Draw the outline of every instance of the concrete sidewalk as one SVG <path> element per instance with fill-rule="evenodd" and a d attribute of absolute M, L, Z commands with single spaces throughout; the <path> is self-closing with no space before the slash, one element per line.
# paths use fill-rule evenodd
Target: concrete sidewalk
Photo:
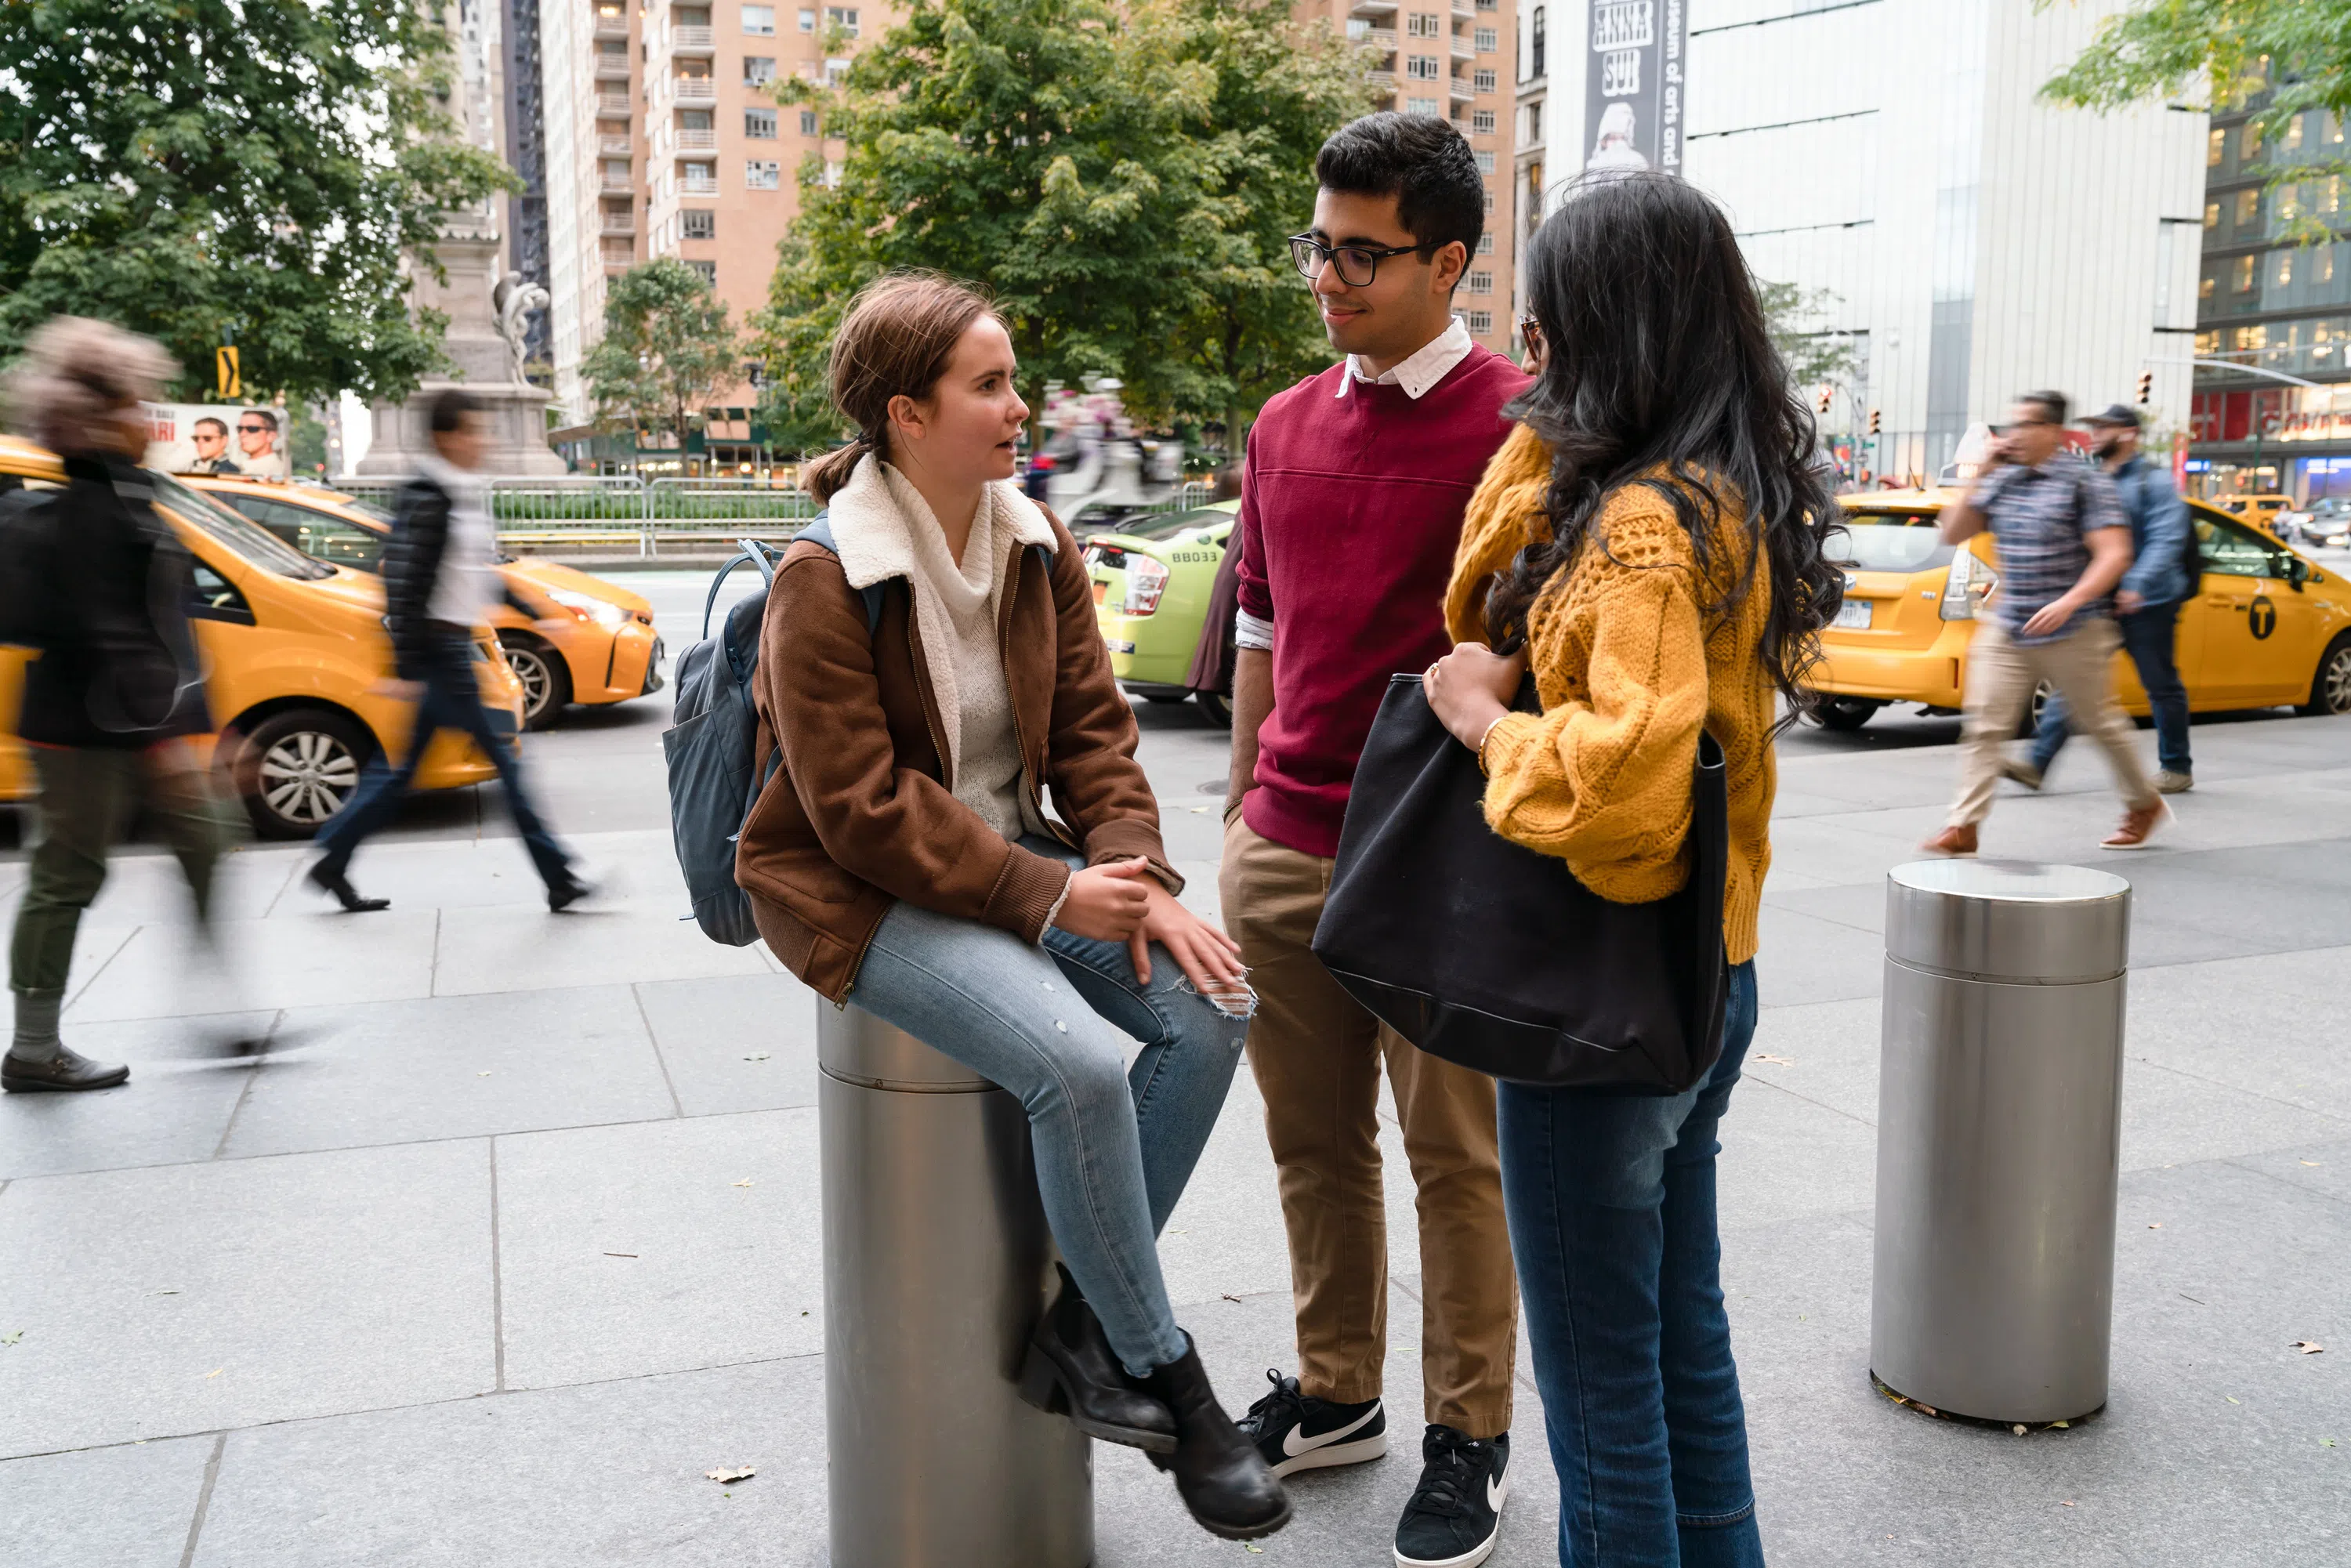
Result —
<path fill-rule="evenodd" d="M 0 1563 L 11 1568 L 319 1568 L 327 1564 L 819 1564 L 826 1562 L 812 998 L 759 951 L 712 946 L 684 914 L 659 794 L 656 714 L 533 738 L 542 779 L 592 753 L 611 764 L 553 809 L 624 893 L 595 914 L 549 916 L 519 847 L 471 805 L 433 802 L 359 863 L 362 886 L 395 899 L 388 915 L 342 917 L 297 883 L 298 851 L 258 846 L 235 856 L 227 902 L 246 1007 L 276 1043 L 258 1065 L 208 1057 L 194 1034 L 222 993 L 179 980 L 179 894 L 168 860 L 126 858 L 85 928 L 67 1021 L 83 1051 L 135 1063 L 123 1092 L 0 1101 Z M 1938 821 L 1955 761 L 1948 745 L 1786 747 L 1760 964 L 1767 1012 L 1724 1130 L 1725 1275 L 1750 1406 L 1763 1532 L 1775 1563 L 2279 1565 L 2351 1562 L 2351 722 L 2274 719 L 2198 727 L 2199 785 L 2154 852 L 2103 858 L 2093 846 L 2116 812 L 2095 757 L 2074 747 L 2044 798 L 2004 797 L 1985 834 L 1988 854 L 2102 864 L 2137 886 L 2112 1406 L 2101 1420 L 2027 1438 L 1923 1417 L 1872 1393 L 1866 1364 L 1882 879 Z M 1391 1127 L 1395 1449 L 1383 1463 L 1299 1479 L 1297 1521 L 1254 1557 L 1196 1530 L 1140 1455 L 1097 1446 L 1102 1568 L 1237 1562 L 1377 1565 L 1417 1469 L 1417 1275 L 1409 1186 Z M 1282 1235 L 1254 1089 L 1245 1071 L 1163 1248 L 1172 1291 L 1235 1410 L 1292 1361 Z M 1196 902 L 1213 907 L 1224 742 L 1189 714 L 1144 710 L 1144 753 Z M 1514 1492 L 1495 1564 L 1552 1563 L 1556 1498 L 1531 1384 L 1521 1377 Z M 0 857 L 0 917 L 23 875 L 15 852 Z M 758 1476 L 724 1490 L 702 1472 L 737 1464 Z"/>

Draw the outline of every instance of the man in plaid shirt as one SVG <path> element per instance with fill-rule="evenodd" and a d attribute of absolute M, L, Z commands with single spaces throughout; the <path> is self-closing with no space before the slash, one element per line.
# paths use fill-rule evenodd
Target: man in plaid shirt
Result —
<path fill-rule="evenodd" d="M 2111 666 L 2121 638 L 2112 618 L 2110 595 L 2132 562 L 2131 533 L 2112 483 L 2101 470 L 2060 452 L 2068 401 L 2061 392 L 2024 393 L 1995 435 L 1989 465 L 1939 519 L 1942 539 L 1957 545 L 1989 528 L 1994 537 L 2000 577 L 1994 594 L 1983 606 L 1968 654 L 1959 788 L 1947 828 L 1921 846 L 1926 852 L 1959 856 L 1977 853 L 1979 825 L 1989 814 L 1996 783 L 2006 770 L 2006 744 L 2018 731 L 2037 685 L 2045 681 L 2064 697 L 2076 728 L 2105 748 L 2126 808 L 2121 823 L 2101 847 L 2137 850 L 2168 814 L 2136 751 L 2133 727 L 2114 695 Z"/>

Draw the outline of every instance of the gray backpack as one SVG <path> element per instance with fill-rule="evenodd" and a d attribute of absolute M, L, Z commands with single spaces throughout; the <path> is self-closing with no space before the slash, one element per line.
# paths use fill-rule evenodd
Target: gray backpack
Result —
<path fill-rule="evenodd" d="M 710 938 L 732 946 L 748 946 L 759 939 L 748 897 L 735 882 L 736 847 L 749 810 L 780 761 L 778 752 L 755 778 L 758 716 L 752 695 L 767 595 L 748 596 L 731 608 L 716 637 L 709 628 L 719 588 L 737 566 L 751 563 L 769 587 L 783 551 L 760 540 L 742 539 L 737 551 L 718 571 L 706 594 L 703 634 L 676 662 L 674 724 L 663 736 L 671 800 L 674 843 L 691 899 L 693 916 Z M 821 513 L 796 538 L 834 550 L 829 522 Z M 879 583 L 861 591 L 870 633 L 879 622 L 883 590 Z"/>

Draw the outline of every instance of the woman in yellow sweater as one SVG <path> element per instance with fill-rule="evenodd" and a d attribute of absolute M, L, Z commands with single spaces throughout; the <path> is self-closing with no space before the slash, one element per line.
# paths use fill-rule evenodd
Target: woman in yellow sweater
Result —
<path fill-rule="evenodd" d="M 1718 1274 L 1715 1134 L 1754 1030 L 1757 905 L 1767 866 L 1780 699 L 1801 705 L 1800 678 L 1842 582 L 1821 549 L 1837 510 L 1816 466 L 1814 425 L 1774 350 L 1729 224 L 1705 196 L 1668 175 L 1600 177 L 1573 193 L 1530 243 L 1528 290 L 1548 357 L 1539 381 L 1512 410 L 1523 423 L 1493 461 L 1468 509 L 1446 609 L 1458 648 L 1428 672 L 1427 700 L 1487 772 L 1486 818 L 1503 837 L 1562 859 L 1585 885 L 1612 901 L 1651 902 L 1682 886 L 1699 735 L 1712 732 L 1728 761 L 1729 854 L 1723 916 L 1731 982 L 1720 1061 L 1702 1084 L 1677 1097 L 1611 1096 L 1502 1084 L 1499 1099 L 1503 1185 L 1527 1326 L 1562 1494 L 1560 1560 L 1577 1568 L 1751 1568 L 1761 1563 L 1738 1383 Z M 1541 712 L 1510 711 L 1527 668 L 1532 667 Z"/>

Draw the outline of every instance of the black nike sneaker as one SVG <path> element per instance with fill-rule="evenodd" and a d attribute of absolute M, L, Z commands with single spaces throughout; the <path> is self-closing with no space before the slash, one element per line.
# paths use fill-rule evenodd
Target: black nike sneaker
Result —
<path fill-rule="evenodd" d="M 1499 1515 L 1507 1497 L 1508 1433 L 1490 1440 L 1473 1439 L 1451 1427 L 1430 1423 L 1423 1439 L 1425 1464 L 1420 1481 L 1404 1511 L 1395 1536 L 1395 1561 L 1398 1568 L 1474 1568 L 1487 1560 L 1497 1544 Z"/>
<path fill-rule="evenodd" d="M 1287 1476 L 1301 1469 L 1351 1465 L 1378 1458 L 1386 1450 L 1383 1401 L 1377 1398 L 1356 1404 L 1342 1404 L 1303 1395 L 1298 1380 L 1270 1368 L 1267 1376 L 1274 1390 L 1256 1402 L 1236 1426 L 1254 1442 L 1276 1476 Z"/>

